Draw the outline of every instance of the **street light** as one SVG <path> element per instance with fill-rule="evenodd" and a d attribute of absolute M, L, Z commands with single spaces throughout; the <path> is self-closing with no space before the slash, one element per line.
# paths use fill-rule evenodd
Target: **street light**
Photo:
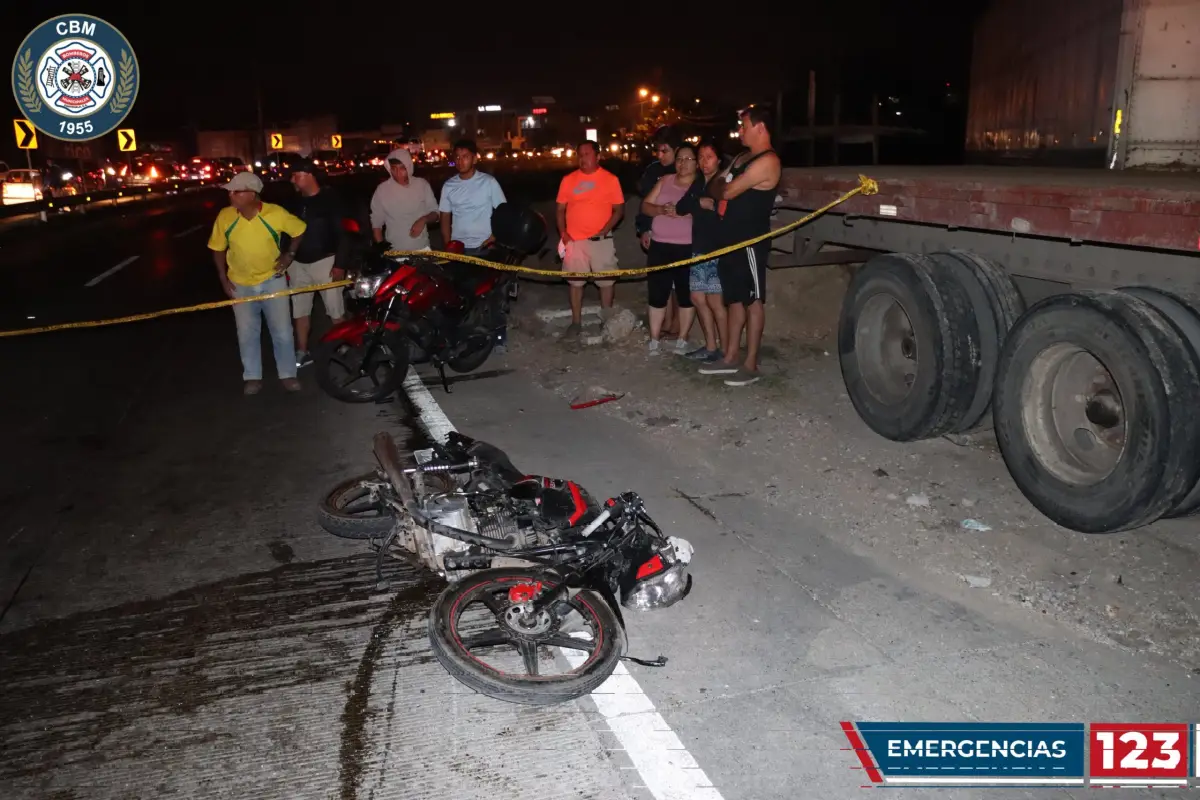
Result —
<path fill-rule="evenodd" d="M 638 91 L 639 97 L 644 99 L 649 95 L 649 91 L 645 88 L 640 88 Z"/>
<path fill-rule="evenodd" d="M 660 100 L 660 99 L 659 95 L 655 94 L 650 98 L 652 104 L 658 104 Z"/>

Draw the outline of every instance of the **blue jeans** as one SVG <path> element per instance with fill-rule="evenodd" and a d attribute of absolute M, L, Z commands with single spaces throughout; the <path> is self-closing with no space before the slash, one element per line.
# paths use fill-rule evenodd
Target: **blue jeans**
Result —
<path fill-rule="evenodd" d="M 482 258 L 486 256 L 491 248 L 480 247 L 475 248 L 464 248 L 464 255 Z M 507 338 L 507 326 L 505 322 L 497 333 L 497 340 L 496 344 L 499 346 L 506 346 Z"/>
<path fill-rule="evenodd" d="M 233 306 L 243 370 L 243 380 L 261 380 L 263 375 L 261 348 L 261 317 L 266 317 L 268 331 L 272 341 L 277 372 L 280 379 L 295 378 L 297 374 L 296 359 L 289 297 L 285 296 L 264 301 L 238 304 Z M 254 286 L 235 285 L 235 298 L 253 297 L 287 290 L 287 279 L 279 276 Z"/>

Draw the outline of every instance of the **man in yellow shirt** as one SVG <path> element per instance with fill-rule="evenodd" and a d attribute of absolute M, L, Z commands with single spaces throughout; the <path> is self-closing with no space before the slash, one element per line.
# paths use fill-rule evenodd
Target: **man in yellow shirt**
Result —
<path fill-rule="evenodd" d="M 219 279 L 227 295 L 234 299 L 269 294 L 287 289 L 286 272 L 293 260 L 307 224 L 278 205 L 262 202 L 260 196 L 263 185 L 259 177 L 249 172 L 240 172 L 224 187 L 229 193 L 231 205 L 220 211 L 214 224 L 208 245 L 213 254 Z M 261 324 L 264 316 L 272 342 L 278 376 L 287 391 L 299 391 L 289 297 L 284 297 L 233 305 L 243 369 L 244 394 L 257 394 L 262 388 Z M 282 233 L 291 236 L 288 249 L 282 252 L 280 241 Z"/>

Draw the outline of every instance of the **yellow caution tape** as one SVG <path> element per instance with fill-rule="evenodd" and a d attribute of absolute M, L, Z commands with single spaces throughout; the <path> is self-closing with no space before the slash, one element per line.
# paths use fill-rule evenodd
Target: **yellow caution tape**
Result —
<path fill-rule="evenodd" d="M 597 272 L 577 273 L 500 264 L 476 257 L 440 251 L 387 251 L 386 256 L 413 256 L 426 258 L 435 257 L 446 260 L 473 264 L 487 268 L 521 274 L 576 280 L 584 274 L 589 279 L 621 278 L 639 276 L 653 272 L 701 263 L 784 234 L 801 226 L 857 195 L 872 195 L 878 192 L 877 182 L 860 174 L 859 186 L 826 205 L 795 221 L 762 235 L 704 254 L 664 265 Z M 258 296 L 211 302 L 117 318 L 68 323 L 5 331 L 0 331 L 0 338 L 14 337 L 65 330 L 99 327 L 143 321 L 179 314 L 209 310 L 350 285 L 354 281 L 342 280 L 317 285 L 290 289 Z"/>
<path fill-rule="evenodd" d="M 285 290 L 257 296 L 204 303 L 190 306 L 157 311 L 117 318 L 60 324 L 15 330 L 0 331 L 0 338 L 20 336 L 64 330 L 107 326 L 148 320 L 178 314 L 228 307 L 244 303 L 255 302 L 307 292 L 312 292 L 349 285 L 353 282 L 347 279 L 313 286 Z"/>
<path fill-rule="evenodd" d="M 391 257 L 435 257 L 471 264 L 502 271 L 572 280 L 580 280 L 585 274 L 588 280 L 639 276 L 658 271 L 672 269 L 712 260 L 724 255 L 782 235 L 803 225 L 859 194 L 872 195 L 878 193 L 878 185 L 873 179 L 859 175 L 859 186 L 826 205 L 795 221 L 756 237 L 704 254 L 663 265 L 584 273 L 572 273 L 561 270 L 538 269 L 514 265 L 497 264 L 481 258 L 439 251 L 415 251 L 393 250 L 385 254 Z"/>

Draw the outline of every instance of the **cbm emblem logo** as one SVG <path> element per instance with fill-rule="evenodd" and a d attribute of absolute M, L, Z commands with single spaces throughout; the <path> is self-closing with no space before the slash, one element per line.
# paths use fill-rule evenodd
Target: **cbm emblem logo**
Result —
<path fill-rule="evenodd" d="M 33 125 L 50 137 L 67 141 L 88 141 L 105 135 L 120 126 L 133 107 L 140 81 L 139 67 L 133 49 L 123 34 L 106 21 L 86 14 L 71 14 L 53 18 L 38 26 L 23 41 L 16 54 L 13 70 L 13 91 L 19 107 Z"/>

